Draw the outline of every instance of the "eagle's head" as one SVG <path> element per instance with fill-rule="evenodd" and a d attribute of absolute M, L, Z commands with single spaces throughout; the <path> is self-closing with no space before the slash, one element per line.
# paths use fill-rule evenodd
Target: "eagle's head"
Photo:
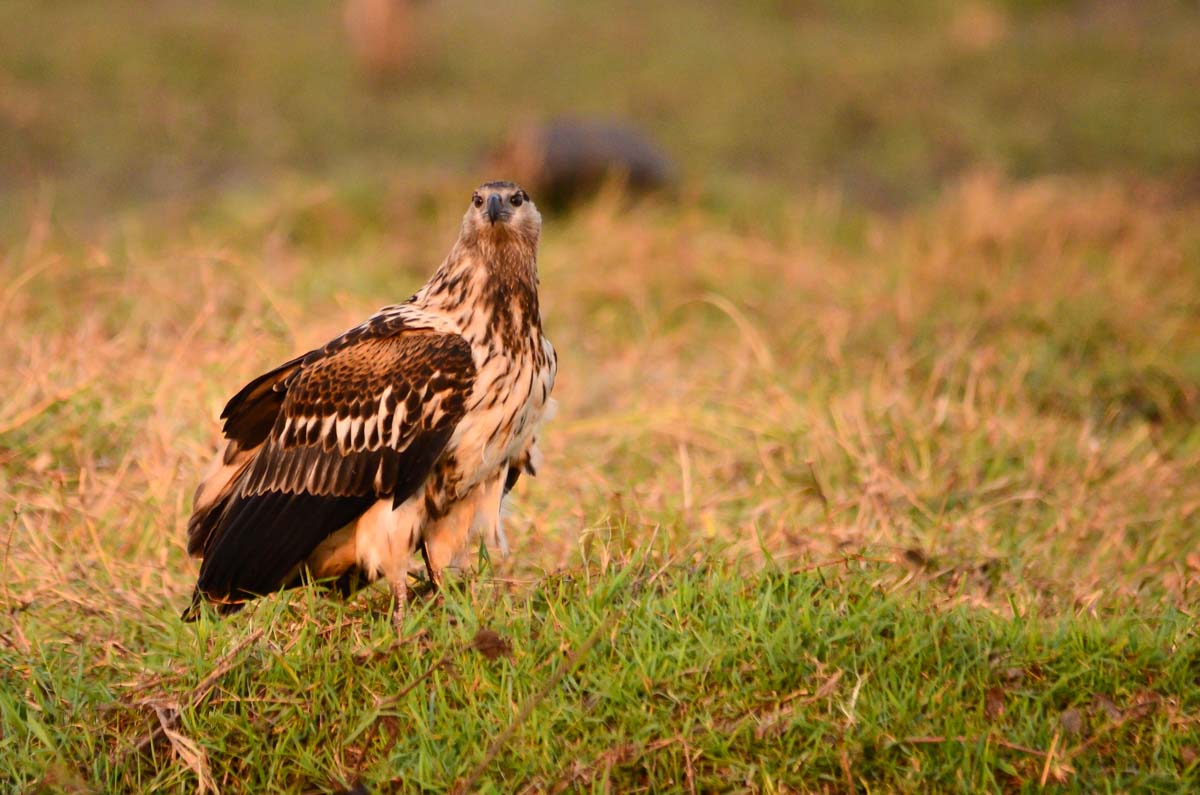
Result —
<path fill-rule="evenodd" d="M 462 235 L 464 239 L 492 246 L 501 246 L 507 243 L 516 243 L 536 248 L 541 228 L 541 217 L 535 205 L 525 190 L 515 183 L 504 181 L 484 183 L 475 190 L 463 220 Z"/>

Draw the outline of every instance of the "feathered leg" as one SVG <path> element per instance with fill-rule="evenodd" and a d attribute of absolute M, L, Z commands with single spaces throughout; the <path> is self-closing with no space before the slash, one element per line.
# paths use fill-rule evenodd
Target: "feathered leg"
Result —
<path fill-rule="evenodd" d="M 459 552 L 465 547 L 475 513 L 477 503 L 483 488 L 477 486 L 468 496 L 452 505 L 446 515 L 428 525 L 423 532 L 423 547 L 428 572 L 432 583 L 440 590 L 444 583 L 444 571 L 451 563 Z"/>
<path fill-rule="evenodd" d="M 509 546 L 503 529 L 502 504 L 503 499 L 510 489 L 510 483 L 515 483 L 516 478 L 512 475 L 516 470 L 510 466 L 505 466 L 493 480 L 481 485 L 472 524 L 472 529 L 475 535 L 481 538 L 489 545 L 499 550 L 501 557 L 506 557 L 509 553 Z"/>
<path fill-rule="evenodd" d="M 404 621 L 408 594 L 408 566 L 417 536 L 416 528 L 419 524 L 419 500 L 410 500 L 395 508 L 388 498 L 378 502 L 359 519 L 355 533 L 356 555 L 360 566 L 367 571 L 377 573 L 387 579 L 394 597 L 393 622 L 399 635 Z"/>

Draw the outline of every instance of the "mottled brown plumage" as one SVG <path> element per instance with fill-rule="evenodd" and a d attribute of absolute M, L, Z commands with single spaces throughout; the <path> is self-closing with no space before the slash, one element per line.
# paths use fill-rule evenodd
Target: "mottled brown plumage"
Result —
<path fill-rule="evenodd" d="M 409 557 L 420 548 L 435 584 L 472 530 L 504 546 L 499 513 L 500 501 L 522 472 L 535 472 L 534 435 L 550 403 L 556 365 L 554 351 L 542 334 L 535 265 L 541 218 L 523 190 L 512 183 L 488 183 L 475 192 L 455 246 L 429 282 L 405 303 L 388 307 L 324 346 L 292 360 L 251 381 L 231 399 L 223 411 L 225 446 L 197 491 L 188 531 L 188 551 L 203 559 L 189 619 L 205 599 L 230 612 L 246 600 L 314 578 L 348 582 L 386 576 L 397 595 L 397 621 L 403 608 Z"/>

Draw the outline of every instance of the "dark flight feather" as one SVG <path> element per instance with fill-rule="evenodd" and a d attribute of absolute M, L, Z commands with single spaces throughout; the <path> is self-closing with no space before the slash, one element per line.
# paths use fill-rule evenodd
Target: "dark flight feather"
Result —
<path fill-rule="evenodd" d="M 303 365 L 303 361 L 314 352 L 310 353 L 287 362 L 251 381 L 229 400 L 220 416 L 225 422 L 223 428 L 225 436 L 236 443 L 239 449 L 250 449 L 265 441 L 284 402 L 286 381 L 291 376 Z"/>
<path fill-rule="evenodd" d="M 205 558 L 196 588 L 198 593 L 211 599 L 230 602 L 242 601 L 273 592 L 281 588 L 296 565 L 304 560 L 329 533 L 349 523 L 368 509 L 376 498 L 370 496 L 333 498 L 308 494 L 287 494 L 275 492 L 236 500 L 227 510 L 212 546 Z"/>
<path fill-rule="evenodd" d="M 536 470 L 533 461 L 533 447 L 525 451 L 520 457 L 509 462 L 509 468 L 507 472 L 503 489 L 503 493 L 506 495 L 514 489 L 522 473 L 527 473 L 532 476 L 536 476 Z"/>

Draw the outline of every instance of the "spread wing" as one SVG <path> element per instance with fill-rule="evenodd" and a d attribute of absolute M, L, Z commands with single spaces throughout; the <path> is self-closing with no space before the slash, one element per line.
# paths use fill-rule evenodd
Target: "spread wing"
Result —
<path fill-rule="evenodd" d="M 377 500 L 391 497 L 397 505 L 421 487 L 464 414 L 475 371 L 469 345 L 459 336 L 429 330 L 363 326 L 316 351 L 286 363 L 250 383 L 230 401 L 223 414 L 228 441 L 217 469 L 198 489 L 195 512 L 189 524 L 189 552 L 204 557 L 196 592 L 216 602 L 233 602 L 277 590 L 323 539 L 357 518 Z"/>

